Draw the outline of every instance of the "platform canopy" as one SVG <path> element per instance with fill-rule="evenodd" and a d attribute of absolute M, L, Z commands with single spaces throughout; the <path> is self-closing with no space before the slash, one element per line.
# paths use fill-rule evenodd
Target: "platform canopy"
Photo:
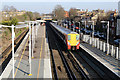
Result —
<path fill-rule="evenodd" d="M 28 27 L 28 25 L 26 24 L 21 24 L 23 25 L 19 25 L 13 26 L 16 28 L 21 28 Z M 12 26 L 2 25 L 0 25 L 0 28 L 5 27 L 11 27 L 12 29 Z"/>
<path fill-rule="evenodd" d="M 36 23 L 36 21 L 25 21 L 26 23 L 30 23 L 28 22 L 32 23 Z"/>
<path fill-rule="evenodd" d="M 57 23 L 59 21 L 51 21 Z"/>
<path fill-rule="evenodd" d="M 44 20 L 35 20 L 38 22 L 47 22 Z"/>

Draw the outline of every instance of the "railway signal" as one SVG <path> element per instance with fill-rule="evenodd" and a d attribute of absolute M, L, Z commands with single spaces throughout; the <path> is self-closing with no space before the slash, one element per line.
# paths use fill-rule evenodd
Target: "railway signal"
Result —
<path fill-rule="evenodd" d="M 86 19 L 85 21 L 81 21 L 81 22 L 85 22 L 85 35 L 86 33 Z"/>
<path fill-rule="evenodd" d="M 95 43 L 94 36 L 94 21 L 89 21 L 87 22 L 92 22 L 92 26 L 93 24 L 92 29 L 93 29 L 92 34 L 92 44 L 94 47 L 94 41 Z"/>

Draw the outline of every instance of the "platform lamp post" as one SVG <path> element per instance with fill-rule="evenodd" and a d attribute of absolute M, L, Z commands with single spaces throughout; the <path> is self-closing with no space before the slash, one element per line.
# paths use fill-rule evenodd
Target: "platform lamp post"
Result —
<path fill-rule="evenodd" d="M 7 26 L 1 25 L 1 27 L 8 27 L 12 28 L 12 54 L 13 66 L 12 65 L 13 69 L 13 75 L 12 76 L 14 80 L 14 41 L 15 35 L 14 30 L 15 26 L 14 25 L 10 26 Z"/>
<path fill-rule="evenodd" d="M 12 25 L 12 54 L 13 66 L 13 80 L 14 78 L 14 40 L 15 36 L 14 29 L 14 25 Z"/>
<path fill-rule="evenodd" d="M 94 21 L 89 21 L 87 22 L 92 22 L 93 27 L 91 28 L 93 29 L 92 34 L 92 44 L 94 47 Z"/>
<path fill-rule="evenodd" d="M 101 21 L 101 23 L 107 23 L 107 55 L 109 55 L 109 21 Z"/>
<path fill-rule="evenodd" d="M 28 25 L 29 25 L 29 63 L 30 69 L 29 67 L 30 71 L 29 69 L 30 73 L 29 71 L 29 76 L 33 75 L 31 73 L 31 26 L 30 21 Z"/>
<path fill-rule="evenodd" d="M 32 58 L 34 58 L 33 52 L 34 46 L 34 22 L 32 22 Z"/>
<path fill-rule="evenodd" d="M 38 25 L 36 21 L 36 32 L 35 30 L 36 34 L 36 40 L 37 38 L 37 33 Z"/>

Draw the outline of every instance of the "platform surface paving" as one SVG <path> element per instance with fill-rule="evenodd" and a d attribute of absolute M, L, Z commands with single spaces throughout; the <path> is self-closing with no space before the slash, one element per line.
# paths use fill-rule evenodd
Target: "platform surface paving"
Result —
<path fill-rule="evenodd" d="M 15 67 L 14 71 L 15 69 L 14 77 L 16 78 L 33 79 L 33 78 L 37 80 L 44 78 L 49 79 L 53 78 L 52 77 L 51 68 L 50 59 L 50 55 L 48 47 L 48 43 L 46 38 L 45 35 L 46 31 L 45 33 L 46 29 L 45 26 L 39 26 L 38 31 L 35 42 L 35 47 L 33 51 L 34 53 L 33 52 L 33 57 L 31 63 L 31 75 L 32 73 L 31 77 L 29 74 L 30 72 L 29 57 L 29 47 L 28 36 L 27 39 L 26 38 L 25 43 L 21 49 L 18 53 L 16 53 L 17 56 L 15 58 Z M 9 63 L 7 68 L 5 69 L 7 71 L 2 75 L 5 77 L 3 77 L 4 79 L 3 80 L 6 78 L 12 78 L 12 73 L 13 75 L 12 71 L 12 68 L 9 67 L 12 67 L 12 60 L 10 61 L 11 63 Z M 11 69 L 10 71 L 9 69 L 10 73 L 10 75 L 8 71 L 8 73 L 6 73 L 9 68 L 10 69 Z M 7 75 L 5 74 L 9 75 L 8 77 L 6 76 L 4 76 L 4 74 Z"/>

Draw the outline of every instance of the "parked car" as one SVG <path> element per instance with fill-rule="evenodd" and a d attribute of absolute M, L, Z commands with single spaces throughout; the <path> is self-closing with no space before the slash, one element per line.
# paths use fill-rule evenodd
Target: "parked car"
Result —
<path fill-rule="evenodd" d="M 107 38 L 105 35 L 101 35 L 101 39 L 106 40 Z"/>
<path fill-rule="evenodd" d="M 91 34 L 93 32 L 90 30 L 86 30 L 86 32 L 85 30 L 86 34 Z"/>
<path fill-rule="evenodd" d="M 120 39 L 116 39 L 115 41 L 114 39 L 114 44 L 117 45 L 119 45 L 120 41 Z"/>
<path fill-rule="evenodd" d="M 81 31 L 84 31 L 84 28 L 81 28 Z"/>
<path fill-rule="evenodd" d="M 94 32 L 94 36 L 97 37 L 97 32 Z"/>
<path fill-rule="evenodd" d="M 102 33 L 98 33 L 98 37 L 101 38 L 105 35 Z"/>

